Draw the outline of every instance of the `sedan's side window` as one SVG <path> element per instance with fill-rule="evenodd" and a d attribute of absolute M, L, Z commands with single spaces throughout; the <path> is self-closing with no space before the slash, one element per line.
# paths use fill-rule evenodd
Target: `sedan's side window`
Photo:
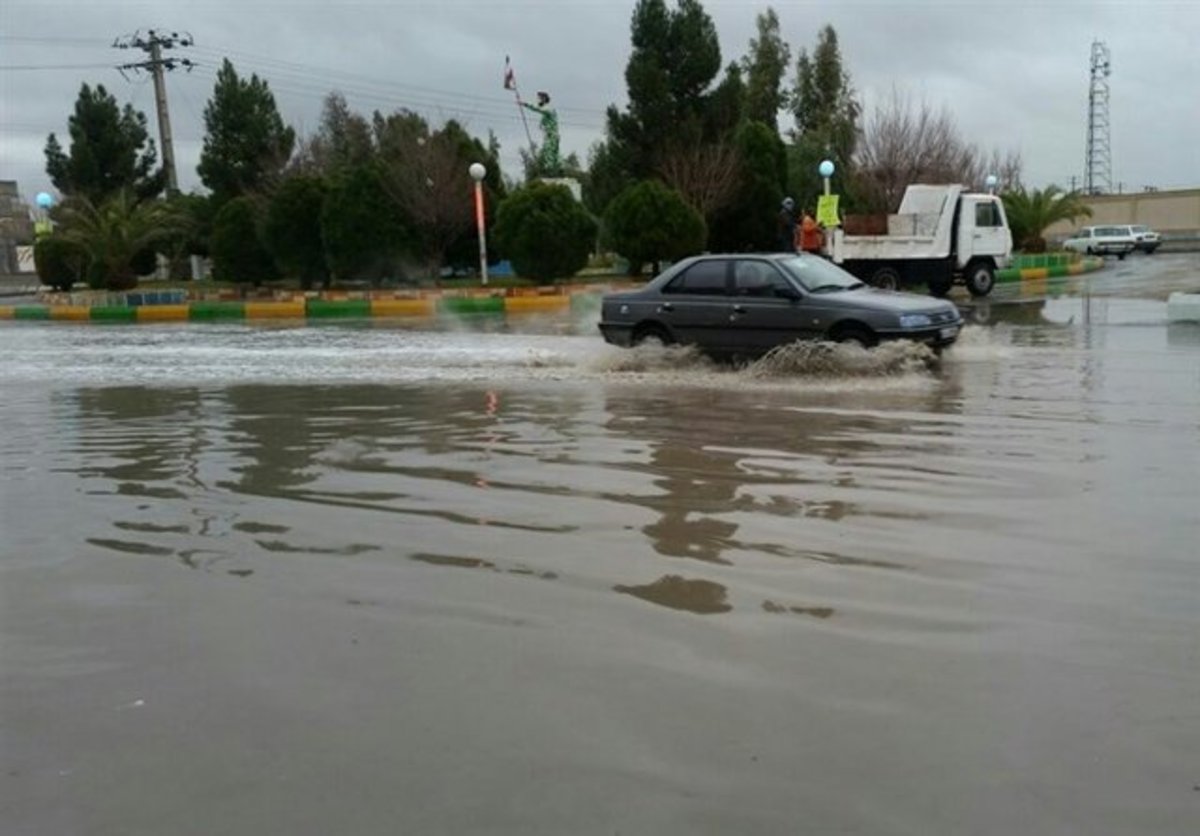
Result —
<path fill-rule="evenodd" d="M 721 296 L 726 295 L 726 274 L 727 262 L 722 260 L 706 260 L 694 264 L 674 279 L 663 289 L 664 293 Z"/>
<path fill-rule="evenodd" d="M 734 273 L 735 285 L 735 294 L 739 296 L 768 297 L 784 296 L 789 286 L 783 276 L 771 265 L 763 261 L 753 260 L 740 260 L 735 263 Z"/>

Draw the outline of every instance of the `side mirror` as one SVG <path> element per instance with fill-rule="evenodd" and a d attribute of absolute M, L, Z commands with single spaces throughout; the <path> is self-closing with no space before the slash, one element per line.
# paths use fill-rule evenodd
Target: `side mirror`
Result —
<path fill-rule="evenodd" d="M 777 297 L 784 298 L 795 301 L 803 298 L 803 294 L 799 291 L 790 285 L 785 286 L 775 286 L 774 293 Z"/>

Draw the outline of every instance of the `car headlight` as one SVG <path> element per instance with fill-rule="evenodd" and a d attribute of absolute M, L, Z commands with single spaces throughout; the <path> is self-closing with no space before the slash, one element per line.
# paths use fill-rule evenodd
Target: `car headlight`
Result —
<path fill-rule="evenodd" d="M 926 314 L 902 314 L 900 317 L 900 326 L 907 329 L 929 327 L 933 324 L 931 317 Z"/>

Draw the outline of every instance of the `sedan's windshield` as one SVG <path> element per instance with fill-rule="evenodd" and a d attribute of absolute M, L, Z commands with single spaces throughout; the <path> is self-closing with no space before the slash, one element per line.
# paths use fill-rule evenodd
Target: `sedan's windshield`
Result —
<path fill-rule="evenodd" d="M 819 257 L 796 255 L 779 261 L 780 266 L 800 283 L 807 292 L 823 292 L 858 288 L 863 286 L 862 282 L 844 270 Z"/>

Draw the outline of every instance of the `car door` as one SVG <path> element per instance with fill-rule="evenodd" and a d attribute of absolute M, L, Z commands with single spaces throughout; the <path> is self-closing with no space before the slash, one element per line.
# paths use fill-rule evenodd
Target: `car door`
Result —
<path fill-rule="evenodd" d="M 729 326 L 731 339 L 735 341 L 740 350 L 750 353 L 762 353 L 778 345 L 791 342 L 809 335 L 804 330 L 795 288 L 769 260 L 746 257 L 733 260 L 733 296 L 730 302 Z"/>
<path fill-rule="evenodd" d="M 730 263 L 728 259 L 712 258 L 699 260 L 671 280 L 661 291 L 658 315 L 672 330 L 677 340 L 711 350 L 721 350 L 726 336 L 729 314 L 729 273 Z"/>

